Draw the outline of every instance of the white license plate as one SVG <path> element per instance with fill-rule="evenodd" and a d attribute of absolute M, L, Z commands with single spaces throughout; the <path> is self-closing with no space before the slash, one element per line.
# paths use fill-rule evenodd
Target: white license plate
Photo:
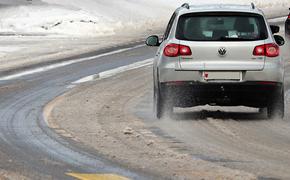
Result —
<path fill-rule="evenodd" d="M 242 78 L 242 73 L 240 72 L 233 71 L 235 72 L 229 71 L 209 71 L 207 72 L 203 72 L 203 76 L 205 80 L 231 80 L 240 81 Z"/>

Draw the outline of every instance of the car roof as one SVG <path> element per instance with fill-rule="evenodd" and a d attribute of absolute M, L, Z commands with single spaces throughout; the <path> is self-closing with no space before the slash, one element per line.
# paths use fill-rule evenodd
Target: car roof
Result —
<path fill-rule="evenodd" d="M 246 5 L 228 4 L 206 4 L 202 5 L 199 5 L 189 6 L 189 8 L 183 7 L 181 7 L 176 10 L 178 14 L 182 15 L 183 14 L 193 13 L 208 12 L 235 12 L 252 13 L 259 14 L 264 16 L 263 12 L 259 9 L 257 8 L 253 5 Z"/>

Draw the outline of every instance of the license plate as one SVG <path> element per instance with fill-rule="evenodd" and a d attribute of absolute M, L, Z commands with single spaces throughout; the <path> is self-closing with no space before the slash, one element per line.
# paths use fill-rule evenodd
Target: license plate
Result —
<path fill-rule="evenodd" d="M 240 81 L 242 78 L 242 73 L 240 72 L 223 71 L 222 72 L 208 71 L 210 72 L 203 72 L 203 76 L 205 80 L 229 80 Z"/>

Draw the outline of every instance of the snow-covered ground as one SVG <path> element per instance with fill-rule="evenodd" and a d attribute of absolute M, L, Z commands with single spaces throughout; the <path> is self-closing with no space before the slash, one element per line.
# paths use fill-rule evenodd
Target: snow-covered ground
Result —
<path fill-rule="evenodd" d="M 111 0 L 109 1 L 101 0 L 17 0 L 0 0 L 0 4 L 5 4 L 5 6 L 0 6 L 0 33 L 4 34 L 39 35 L 44 35 L 79 36 L 96 36 L 113 35 L 127 33 L 133 33 L 136 31 L 147 31 L 160 28 L 164 26 L 174 9 L 184 3 L 184 0 Z M 257 6 L 264 10 L 269 17 L 275 17 L 287 14 L 290 4 L 290 0 L 254 0 Z M 250 4 L 251 0 L 239 0 L 235 1 L 231 0 L 205 0 L 201 3 L 227 3 Z M 200 4 L 200 0 L 187 0 L 191 4 Z"/>

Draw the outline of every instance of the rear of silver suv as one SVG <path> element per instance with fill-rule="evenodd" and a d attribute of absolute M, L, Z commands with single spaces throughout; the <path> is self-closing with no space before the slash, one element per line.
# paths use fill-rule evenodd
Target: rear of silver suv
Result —
<path fill-rule="evenodd" d="M 185 4 L 177 9 L 171 18 L 161 43 L 159 41 L 158 36 L 150 36 L 145 43 L 150 46 L 160 46 L 154 61 L 154 100 L 155 110 L 157 118 L 161 118 L 165 112 L 173 113 L 173 107 L 191 107 L 201 105 L 238 106 L 240 105 L 259 108 L 267 108 L 268 116 L 270 118 L 277 116 L 281 118 L 284 116 L 284 88 L 283 84 L 284 70 L 284 66 L 279 47 L 284 44 L 284 39 L 280 36 L 274 34 L 280 31 L 278 26 L 269 26 L 262 12 L 253 5 L 249 6 L 233 5 L 219 5 L 191 6 Z"/>

